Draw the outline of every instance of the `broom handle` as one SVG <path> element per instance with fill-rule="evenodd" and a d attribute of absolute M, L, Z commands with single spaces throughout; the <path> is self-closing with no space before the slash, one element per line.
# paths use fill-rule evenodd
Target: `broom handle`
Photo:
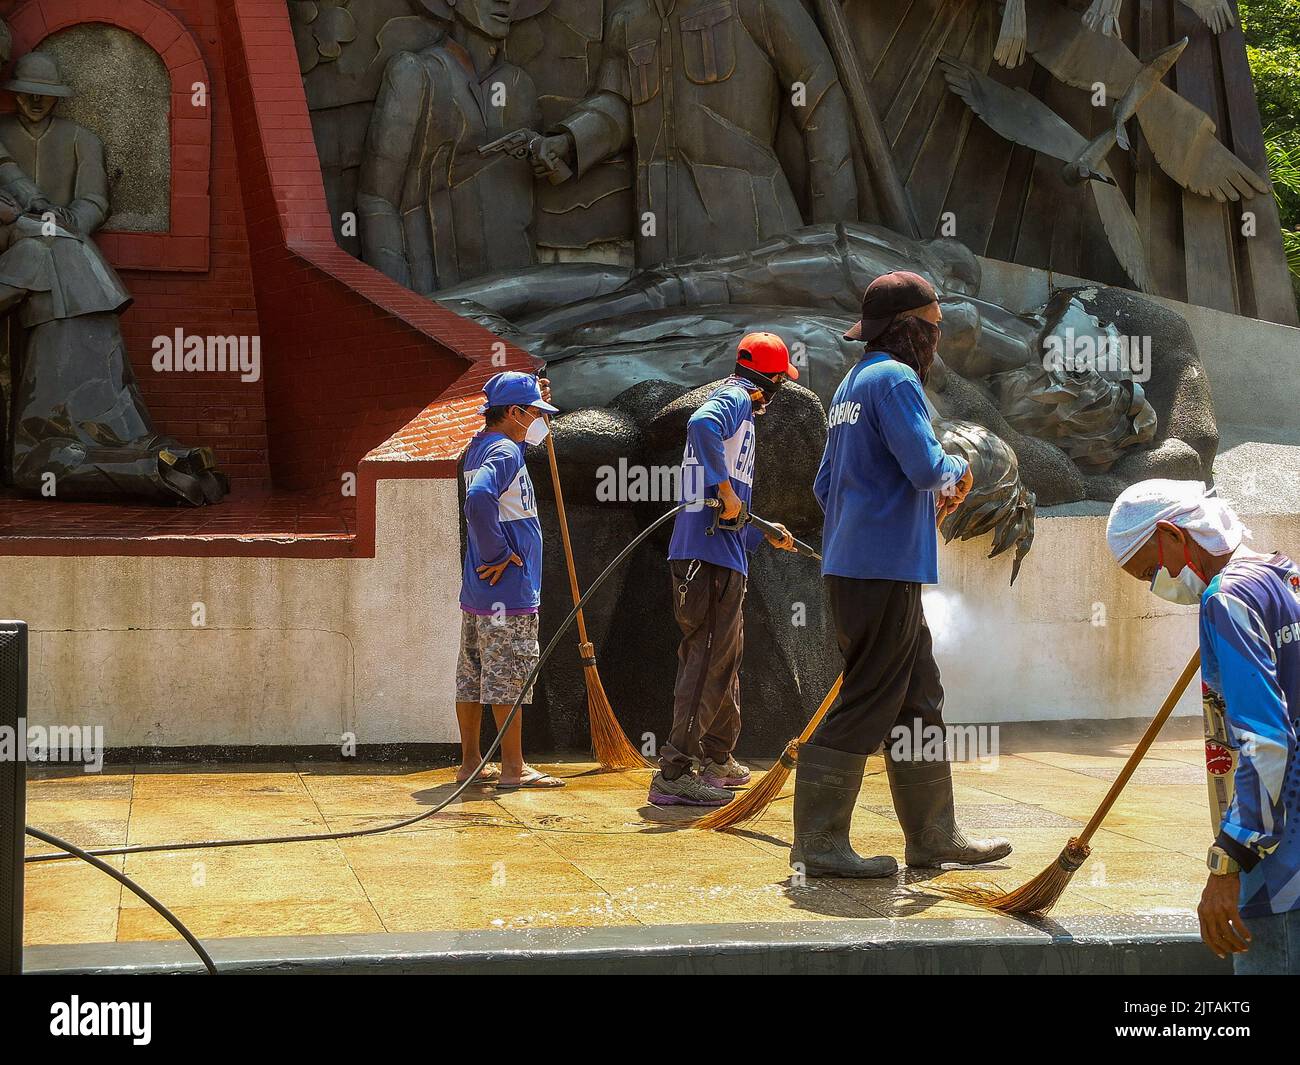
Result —
<path fill-rule="evenodd" d="M 548 433 L 546 442 L 562 542 L 565 555 L 572 595 L 575 605 L 580 601 L 581 595 L 577 578 L 559 475 L 553 435 Z M 580 643 L 584 648 L 588 643 L 588 639 L 583 612 L 579 609 L 576 618 Z"/>
<path fill-rule="evenodd" d="M 837 678 L 818 709 L 797 739 L 796 743 L 801 744 L 808 742 L 841 690 L 844 677 L 842 672 Z"/>
<path fill-rule="evenodd" d="M 1078 839 L 1078 843 L 1086 845 L 1097 830 L 1156 738 L 1159 732 L 1200 667 L 1200 652 L 1198 648 L 1177 680 L 1100 805 Z"/>

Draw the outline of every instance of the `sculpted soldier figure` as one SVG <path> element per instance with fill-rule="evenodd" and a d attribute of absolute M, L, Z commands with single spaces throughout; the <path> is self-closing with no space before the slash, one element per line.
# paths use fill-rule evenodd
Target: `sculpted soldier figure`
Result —
<path fill-rule="evenodd" d="M 61 500 L 121 501 L 132 499 L 163 503 L 198 505 L 220 501 L 229 488 L 210 448 L 185 446 L 155 430 L 132 370 L 118 321 L 132 299 L 89 235 L 102 226 L 110 212 L 102 141 L 87 129 L 53 114 L 57 101 L 71 95 L 52 56 L 34 51 L 20 58 L 6 89 L 16 94 L 18 113 L 0 118 L 0 314 L 10 318 L 11 372 L 8 384 L 11 432 L 6 439 L 3 479 L 27 494 Z"/>
<path fill-rule="evenodd" d="M 801 135 L 807 161 L 808 212 L 811 223 L 856 219 L 856 185 L 851 156 L 849 115 L 834 63 L 812 18 L 798 0 L 623 0 L 607 21 L 596 92 L 574 110 L 534 150 L 534 164 L 539 172 L 552 172 L 558 159 L 582 175 L 601 160 L 631 145 L 636 156 L 636 262 L 643 267 L 693 255 L 745 251 L 769 237 L 801 227 L 805 221 L 775 149 L 779 120 L 786 104 Z"/>
<path fill-rule="evenodd" d="M 17 113 L 0 116 L 0 142 L 20 169 L 35 183 L 40 196 L 29 205 L 31 210 L 52 212 L 60 225 L 88 236 L 98 230 L 109 215 L 108 183 L 103 144 L 95 134 L 76 123 L 54 114 L 59 100 L 72 95 L 72 89 L 64 84 L 54 55 L 31 51 L 16 62 L 13 79 L 3 87 L 15 94 Z"/>
<path fill-rule="evenodd" d="M 534 179 L 527 161 L 500 154 L 481 158 L 477 149 L 513 129 L 540 125 L 536 88 L 526 72 L 503 59 L 503 44 L 513 21 L 539 13 L 549 0 L 422 0 L 431 14 L 453 22 L 449 35 L 417 53 L 400 52 L 389 61 L 371 119 L 357 195 L 362 258 L 399 283 L 423 295 L 485 273 L 530 265 L 537 260 L 532 233 Z"/>

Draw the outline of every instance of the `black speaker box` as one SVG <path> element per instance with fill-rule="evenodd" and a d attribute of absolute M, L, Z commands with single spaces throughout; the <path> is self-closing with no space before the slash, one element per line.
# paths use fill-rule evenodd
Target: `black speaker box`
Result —
<path fill-rule="evenodd" d="M 26 622 L 0 620 L 0 727 L 12 737 L 12 757 L 0 757 L 0 974 L 17 975 L 22 969 L 24 841 L 25 809 L 25 751 L 18 749 L 25 740 L 18 720 L 26 717 L 28 686 L 28 632 Z"/>

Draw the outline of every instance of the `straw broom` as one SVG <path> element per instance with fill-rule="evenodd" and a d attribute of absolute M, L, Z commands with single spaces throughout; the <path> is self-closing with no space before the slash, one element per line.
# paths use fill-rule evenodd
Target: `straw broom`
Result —
<path fill-rule="evenodd" d="M 588 697 L 588 711 L 593 755 L 603 769 L 640 769 L 653 767 L 627 739 L 606 696 L 597 668 L 594 646 L 588 639 L 583 612 L 579 610 L 576 620 L 579 637 L 578 651 L 582 661 Z M 581 599 L 561 488 L 553 436 L 548 434 L 546 442 L 559 524 L 574 605 Z"/>
<path fill-rule="evenodd" d="M 940 893 L 955 900 L 1010 914 L 1045 914 L 1056 904 L 1091 852 L 1090 841 L 1152 744 L 1200 666 L 1199 649 L 1191 658 L 1101 803 L 1079 836 L 1071 839 L 1053 863 L 1026 884 L 1008 893 L 975 886 L 945 886 L 934 888 Z"/>
<path fill-rule="evenodd" d="M 820 706 L 800 735 L 787 744 L 778 762 L 767 771 L 759 783 L 745 792 L 743 796 L 693 822 L 690 827 L 707 830 L 722 830 L 755 820 L 761 816 L 769 805 L 779 797 L 786 781 L 797 762 L 799 746 L 809 740 L 839 694 L 844 679 L 841 673 L 823 700 Z"/>

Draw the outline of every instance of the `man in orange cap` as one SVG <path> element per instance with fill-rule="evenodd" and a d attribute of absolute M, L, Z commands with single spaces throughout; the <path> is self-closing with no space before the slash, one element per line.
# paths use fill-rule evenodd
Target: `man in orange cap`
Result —
<path fill-rule="evenodd" d="M 733 753 L 740 732 L 739 677 L 743 640 L 742 609 L 750 554 L 764 535 L 753 526 L 714 528 L 715 510 L 700 505 L 678 513 L 669 549 L 674 613 L 684 636 L 679 647 L 672 730 L 659 752 L 660 769 L 650 784 L 649 801 L 657 805 L 721 806 L 735 797 L 729 789 L 749 783 L 749 770 L 737 762 Z M 734 520 L 751 501 L 756 449 L 755 416 L 763 413 L 785 380 L 799 377 L 784 342 L 774 334 L 759 332 L 747 335 L 739 343 L 735 370 L 690 417 L 682 469 L 682 501 L 720 500 L 722 521 Z M 782 525 L 782 536 L 765 536 L 772 546 L 793 551 L 794 540 Z"/>

